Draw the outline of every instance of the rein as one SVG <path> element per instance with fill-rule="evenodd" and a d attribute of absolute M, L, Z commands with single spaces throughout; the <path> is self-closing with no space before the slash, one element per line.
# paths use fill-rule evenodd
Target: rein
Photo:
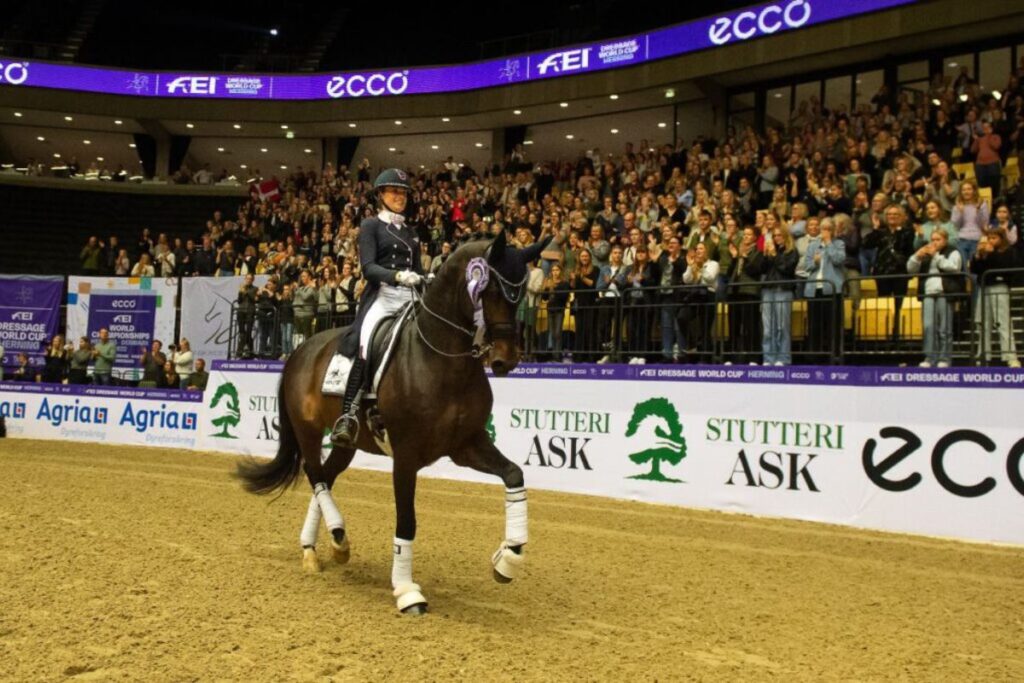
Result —
<path fill-rule="evenodd" d="M 518 304 L 525 291 L 525 286 L 529 272 L 518 283 L 510 281 L 502 275 L 481 256 L 470 261 L 466 269 L 467 291 L 474 309 L 473 319 L 475 329 L 471 330 L 462 326 L 431 309 L 426 303 L 424 298 L 418 290 L 414 290 L 414 299 L 421 309 L 450 327 L 472 339 L 470 350 L 462 352 L 450 353 L 437 348 L 427 339 L 420 326 L 418 317 L 414 317 L 417 335 L 426 346 L 436 353 L 449 358 L 470 357 L 477 359 L 483 357 L 493 348 L 493 344 L 487 341 L 487 324 L 483 312 L 482 295 L 490 283 L 490 275 L 494 275 L 503 296 L 509 303 Z M 510 339 L 515 337 L 515 326 L 511 323 L 492 323 L 491 339 Z"/>

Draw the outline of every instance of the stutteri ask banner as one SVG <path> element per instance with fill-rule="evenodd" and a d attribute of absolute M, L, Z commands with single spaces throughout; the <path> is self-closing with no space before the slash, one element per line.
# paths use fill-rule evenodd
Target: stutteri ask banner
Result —
<path fill-rule="evenodd" d="M 100 328 L 107 328 L 117 347 L 114 376 L 128 380 L 137 380 L 141 378 L 140 358 L 144 349 L 148 349 L 154 339 L 159 339 L 167 346 L 174 342 L 175 320 L 175 305 L 178 283 L 177 278 L 114 278 L 73 276 L 68 279 L 67 310 L 67 327 L 69 339 L 77 346 L 77 338 L 87 336 L 93 344 L 97 342 Z"/>
<path fill-rule="evenodd" d="M 492 379 L 495 402 L 490 427 L 500 451 L 523 468 L 528 487 L 630 499 L 640 501 L 843 524 L 851 526 L 986 541 L 1024 543 L 1024 429 L 1018 416 L 1024 374 L 1017 372 L 972 373 L 969 369 L 938 373 L 881 372 L 875 385 L 829 384 L 828 370 L 801 369 L 812 380 L 821 371 L 820 384 L 773 383 L 745 369 L 716 369 L 716 381 L 669 381 L 657 379 L 657 370 L 628 380 L 592 378 L 618 370 L 582 367 L 580 378 L 544 378 L 543 365 L 533 377 Z M 205 399 L 207 416 L 199 427 L 202 447 L 269 457 L 276 453 L 278 428 L 277 391 L 281 363 L 226 364 L 212 373 Z M 492 483 L 496 480 L 443 460 L 424 471 L 424 475 Z M 390 470 L 390 459 L 359 453 L 354 466 Z M 930 377 L 952 386 L 897 386 L 896 381 L 927 382 Z M 980 380 L 973 375 L 986 375 L 989 388 L 955 386 Z M 833 369 L 843 376 L 876 373 Z"/>
<path fill-rule="evenodd" d="M 195 358 L 203 358 L 209 363 L 214 360 L 227 359 L 231 321 L 232 305 L 236 302 L 244 276 L 226 277 L 195 277 L 182 279 L 181 318 L 181 336 L 189 340 Z M 266 275 L 256 275 L 255 280 L 256 287 L 262 287 L 270 277 Z"/>
<path fill-rule="evenodd" d="M 0 278 L 0 343 L 4 350 L 2 362 L 5 369 L 17 367 L 17 355 L 23 352 L 28 356 L 30 365 L 37 368 L 44 364 L 43 358 L 48 342 L 57 332 L 60 319 L 60 307 L 64 286 L 63 276 L 5 275 Z"/>

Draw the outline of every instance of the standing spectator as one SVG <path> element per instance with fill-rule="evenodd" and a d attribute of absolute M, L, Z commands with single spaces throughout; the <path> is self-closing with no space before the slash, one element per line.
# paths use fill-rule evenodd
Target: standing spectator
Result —
<path fill-rule="evenodd" d="M 190 343 L 188 339 L 182 338 L 179 342 L 177 348 L 171 347 L 172 354 L 171 361 L 180 380 L 180 388 L 186 388 L 188 379 L 192 372 L 193 362 L 193 354 L 190 348 Z"/>
<path fill-rule="evenodd" d="M 311 274 L 308 270 L 302 270 L 299 279 L 299 286 L 294 290 L 293 297 L 294 326 L 297 336 L 296 343 L 300 344 L 313 335 L 313 320 L 318 300 L 318 292 Z"/>
<path fill-rule="evenodd" d="M 982 358 L 985 363 L 990 362 L 993 354 L 991 340 L 993 326 L 998 334 L 1002 360 L 1011 368 L 1020 368 L 1021 364 L 1017 356 L 1013 325 L 1010 313 L 1010 287 L 1019 284 L 1019 276 L 1015 278 L 1015 273 L 999 272 L 1008 269 L 1019 269 L 1022 264 L 1016 249 L 1012 248 L 1004 228 L 998 227 L 989 230 L 981 243 L 971 264 L 971 270 L 977 277 L 981 285 L 983 311 L 981 316 L 982 328 L 982 341 L 981 348 Z"/>
<path fill-rule="evenodd" d="M 659 305 L 661 330 L 662 360 L 669 363 L 678 360 L 678 350 L 683 344 L 677 325 L 679 294 L 679 288 L 685 267 L 685 259 L 681 253 L 681 240 L 669 229 L 665 229 L 669 236 L 667 248 L 663 250 L 658 259 L 658 293 L 657 297 Z"/>
<path fill-rule="evenodd" d="M 132 265 L 126 249 L 121 248 L 118 252 L 115 262 L 114 271 L 114 275 L 119 276 L 127 276 L 130 274 Z"/>
<path fill-rule="evenodd" d="M 58 384 L 62 382 L 64 378 L 68 360 L 68 351 L 65 347 L 64 337 L 58 334 L 54 336 L 45 353 L 44 362 L 44 367 L 41 376 L 42 382 Z"/>
<path fill-rule="evenodd" d="M 81 271 L 83 275 L 90 276 L 94 276 L 99 274 L 100 270 L 102 251 L 103 245 L 99 242 L 97 237 L 91 236 L 88 240 L 86 245 L 82 248 L 80 255 Z"/>
<path fill-rule="evenodd" d="M 215 259 L 217 276 L 222 277 L 229 277 L 235 275 L 235 264 L 238 256 L 234 250 L 234 245 L 232 240 L 227 240 L 222 248 L 217 250 Z M 249 273 L 249 275 L 254 275 L 254 273 Z"/>
<path fill-rule="evenodd" d="M 646 364 L 646 355 L 650 350 L 650 337 L 652 305 L 654 290 L 658 283 L 657 266 L 651 262 L 648 248 L 641 243 L 636 249 L 633 262 L 626 273 L 622 275 L 620 288 L 623 292 L 623 306 L 627 331 L 627 353 L 630 357 L 629 364 Z"/>
<path fill-rule="evenodd" d="M 617 244 L 611 248 L 608 264 L 600 268 L 596 289 L 599 297 L 598 308 L 598 341 L 603 343 L 609 350 L 614 349 L 616 339 L 621 337 L 616 314 L 618 307 L 620 276 L 626 271 L 623 262 L 623 248 Z M 605 355 L 599 362 L 608 363 L 611 359 L 611 355 Z"/>
<path fill-rule="evenodd" d="M 929 245 L 922 246 L 907 261 L 907 271 L 911 274 L 922 273 L 918 287 L 918 295 L 922 300 L 922 317 L 925 360 L 920 363 L 920 367 L 950 367 L 952 352 L 952 305 L 948 295 L 964 292 L 965 287 L 961 273 L 963 269 L 960 253 L 948 243 L 948 235 L 940 230 L 932 233 Z"/>
<path fill-rule="evenodd" d="M 993 127 L 991 121 L 985 121 L 981 123 L 982 134 L 972 134 L 971 151 L 975 156 L 975 172 L 979 186 L 991 188 L 994 197 L 999 195 L 1000 189 L 1001 161 L 999 152 L 1002 142 L 1000 136 L 993 132 Z"/>
<path fill-rule="evenodd" d="M 151 256 L 147 253 L 143 253 L 131 271 L 131 277 L 155 277 L 155 270 L 151 260 Z"/>
<path fill-rule="evenodd" d="M 757 208 L 766 208 L 771 204 L 776 186 L 778 185 L 779 177 L 779 170 L 774 160 L 771 155 L 765 154 L 762 158 L 762 164 L 757 170 Z"/>
<path fill-rule="evenodd" d="M 791 365 L 791 320 L 794 280 L 798 257 L 792 238 L 785 223 L 777 221 L 772 229 L 771 239 L 766 240 L 763 258 L 761 263 L 762 277 L 761 293 L 763 338 L 762 349 L 764 365 Z"/>
<path fill-rule="evenodd" d="M 107 386 L 112 385 L 112 372 L 116 357 L 116 344 L 109 339 L 109 332 L 107 328 L 100 328 L 98 336 L 99 341 L 92 349 L 92 357 L 95 361 L 93 373 L 94 383 L 98 385 Z"/>
<path fill-rule="evenodd" d="M 553 361 L 562 361 L 562 343 L 564 316 L 565 310 L 568 304 L 569 292 L 569 285 L 563 278 L 563 272 L 562 265 L 554 262 L 551 266 L 550 275 L 545 280 L 542 288 L 541 299 L 547 303 L 547 342 L 545 350 L 549 352 Z"/>
<path fill-rule="evenodd" d="M 1014 224 L 1012 215 L 1009 207 L 1004 203 L 1000 203 L 996 209 L 993 224 L 993 228 L 1005 230 L 1007 236 L 1008 242 L 1011 246 L 1015 246 L 1019 249 L 1022 245 L 1019 239 L 1018 227 Z"/>
<path fill-rule="evenodd" d="M 111 276 L 116 275 L 117 264 L 117 260 L 121 250 L 119 246 L 119 241 L 116 235 L 110 236 L 107 244 L 103 251 L 103 256 L 102 271 L 104 275 Z"/>
<path fill-rule="evenodd" d="M 20 382 L 31 382 L 35 381 L 35 373 L 32 371 L 27 354 L 23 352 L 19 352 L 16 357 L 17 362 L 17 366 L 12 375 L 13 381 Z"/>
<path fill-rule="evenodd" d="M 293 351 L 294 324 L 293 293 L 294 284 L 285 282 L 278 298 L 278 309 L 279 335 L 281 342 L 281 360 L 286 359 Z"/>
<path fill-rule="evenodd" d="M 590 251 L 585 249 L 580 252 L 576 271 L 570 276 L 570 286 L 573 290 L 573 305 L 576 331 L 574 349 L 574 360 L 581 362 L 591 362 L 597 349 L 597 333 L 596 292 L 595 288 L 599 275 L 599 270 L 595 265 Z"/>
<path fill-rule="evenodd" d="M 68 380 L 69 384 L 80 385 L 88 384 L 88 365 L 92 358 L 92 349 L 88 338 L 84 336 L 79 339 L 79 348 L 71 352 Z"/>
<path fill-rule="evenodd" d="M 256 314 L 257 318 L 257 352 L 260 357 L 268 359 L 275 358 L 281 354 L 277 351 L 278 341 L 275 333 L 278 327 L 277 313 L 278 309 L 278 295 L 276 291 L 276 283 L 275 279 L 271 279 L 257 292 Z"/>
<path fill-rule="evenodd" d="M 732 259 L 729 277 L 730 286 L 727 293 L 730 344 L 733 355 L 737 360 L 748 359 L 751 365 L 756 364 L 754 354 L 761 336 L 760 322 L 761 318 L 757 306 L 763 256 L 757 248 L 757 230 L 752 226 L 743 227 L 740 245 L 728 245 Z"/>
<path fill-rule="evenodd" d="M 715 295 L 718 281 L 719 265 L 716 261 L 710 259 L 707 243 L 699 240 L 694 248 L 686 253 L 686 269 L 682 277 L 683 284 L 687 285 L 684 304 L 681 308 L 679 322 L 683 337 L 688 340 L 688 352 L 692 350 L 699 354 L 698 358 L 703 361 L 712 361 L 712 330 L 715 318 Z"/>
<path fill-rule="evenodd" d="M 162 341 L 153 339 L 150 350 L 142 346 L 142 354 L 140 358 L 140 363 L 143 368 L 143 372 L 142 381 L 147 382 L 157 383 L 164 364 L 167 360 L 165 355 L 162 351 Z"/>
<path fill-rule="evenodd" d="M 175 276 L 176 262 L 175 255 L 166 241 L 160 241 L 156 248 L 156 263 L 155 268 L 160 277 L 169 278 Z"/>
<path fill-rule="evenodd" d="M 201 358 L 195 361 L 195 369 L 188 378 L 185 389 L 195 391 L 205 391 L 209 378 L 209 374 L 205 368 L 205 360 Z"/>
<path fill-rule="evenodd" d="M 811 352 L 817 354 L 818 359 L 826 363 L 834 362 L 839 349 L 838 345 L 843 313 L 842 296 L 844 277 L 844 263 L 847 253 L 842 239 L 834 238 L 834 219 L 826 218 L 820 222 L 820 235 L 810 241 L 804 260 L 804 269 L 807 274 L 807 282 L 804 288 L 804 295 L 807 300 L 808 346 Z"/>
<path fill-rule="evenodd" d="M 872 215 L 873 231 L 865 237 L 862 243 L 869 248 L 877 249 L 877 254 L 874 272 L 878 294 L 883 297 L 894 296 L 894 305 L 892 339 L 896 343 L 900 337 L 900 317 L 903 301 L 908 289 L 907 270 L 906 265 L 913 250 L 914 231 L 905 228 L 905 214 L 903 208 L 896 203 L 887 207 L 885 211 L 885 226 L 880 223 L 877 215 Z"/>
<path fill-rule="evenodd" d="M 973 180 L 968 179 L 961 183 L 959 196 L 952 212 L 951 221 L 957 232 L 958 237 L 956 247 L 960 252 L 963 263 L 968 263 L 975 253 L 978 243 L 989 224 L 989 207 L 987 202 L 981 200 L 978 191 L 978 184 Z"/>
<path fill-rule="evenodd" d="M 240 287 L 237 299 L 238 338 L 236 344 L 236 349 L 240 358 L 250 358 L 253 354 L 253 326 L 255 318 L 257 293 L 257 289 L 254 285 L 254 274 L 244 276 L 243 283 Z"/>
<path fill-rule="evenodd" d="M 930 244 L 932 231 L 941 230 L 947 233 L 947 243 L 956 247 L 958 240 L 958 231 L 951 221 L 945 220 L 945 216 L 940 203 L 937 199 L 930 199 L 925 206 L 926 223 L 914 223 L 915 240 L 913 246 L 915 250 Z"/>

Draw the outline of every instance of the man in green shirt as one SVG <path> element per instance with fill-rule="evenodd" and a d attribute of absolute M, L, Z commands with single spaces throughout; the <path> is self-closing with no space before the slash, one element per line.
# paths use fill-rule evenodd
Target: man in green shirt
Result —
<path fill-rule="evenodd" d="M 205 391 L 209 378 L 209 374 L 205 369 L 205 360 L 200 358 L 195 362 L 195 370 L 189 375 L 187 389 L 195 391 Z"/>
<path fill-rule="evenodd" d="M 116 345 L 109 338 L 109 332 L 107 328 L 101 328 L 99 331 L 99 340 L 92 350 L 92 355 L 95 361 L 93 374 L 95 384 L 100 385 L 112 385 L 111 377 L 113 367 L 116 357 Z"/>

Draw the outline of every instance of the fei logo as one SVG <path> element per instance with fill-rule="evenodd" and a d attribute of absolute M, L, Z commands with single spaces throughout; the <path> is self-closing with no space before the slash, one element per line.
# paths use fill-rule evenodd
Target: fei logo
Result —
<path fill-rule="evenodd" d="M 757 13 L 749 10 L 741 12 L 734 17 L 720 17 L 711 22 L 708 32 L 709 39 L 716 45 L 722 45 L 735 38 L 742 41 L 760 35 L 770 35 L 783 28 L 797 28 L 807 23 L 810 18 L 812 10 L 809 0 L 792 0 L 784 8 L 777 4 L 765 6 Z"/>
<path fill-rule="evenodd" d="M 183 76 L 170 81 L 167 85 L 167 90 L 168 94 L 172 94 L 179 93 L 197 95 L 197 94 L 208 95 L 216 94 L 218 77 L 204 76 Z"/>
<path fill-rule="evenodd" d="M 546 75 L 549 69 L 556 73 L 580 70 L 586 70 L 589 66 L 589 54 L 593 48 L 589 48 L 576 49 L 553 53 L 537 64 L 538 74 L 542 76 Z"/>
<path fill-rule="evenodd" d="M 34 317 L 34 313 L 30 311 L 19 311 L 12 314 L 11 317 L 12 321 L 15 320 L 20 321 L 29 322 L 33 321 Z"/>
<path fill-rule="evenodd" d="M 218 387 L 210 403 L 211 410 L 217 407 L 220 402 L 224 400 L 222 408 L 223 414 L 211 420 L 212 425 L 220 429 L 220 431 L 211 435 L 216 438 L 238 439 L 239 438 L 230 433 L 229 429 L 238 425 L 240 421 L 240 407 L 237 389 L 232 383 L 226 382 Z"/>
<path fill-rule="evenodd" d="M 661 439 L 655 446 L 633 453 L 628 456 L 633 462 L 639 465 L 650 462 L 652 471 L 644 474 L 634 475 L 627 478 L 675 483 L 679 483 L 683 480 L 666 477 L 660 472 L 661 463 L 665 462 L 673 466 L 678 465 L 687 454 L 686 441 L 682 434 L 683 428 L 676 409 L 667 398 L 653 398 L 635 405 L 625 436 L 634 437 L 642 423 L 650 417 L 658 421 L 654 428 L 654 434 Z"/>

